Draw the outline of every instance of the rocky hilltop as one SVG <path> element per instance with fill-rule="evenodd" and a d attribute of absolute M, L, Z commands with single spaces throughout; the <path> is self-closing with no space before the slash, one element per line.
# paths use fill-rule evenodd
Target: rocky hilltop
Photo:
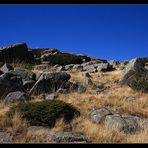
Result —
<path fill-rule="evenodd" d="M 113 60 L 109 61 L 102 59 L 95 59 L 85 55 L 66 53 L 54 48 L 44 48 L 32 49 L 28 48 L 26 43 L 21 43 L 10 46 L 0 47 L 0 96 L 1 100 L 0 111 L 0 143 L 17 142 L 21 142 L 21 138 L 23 142 L 59 142 L 85 143 L 108 142 L 133 142 L 136 136 L 142 135 L 146 137 L 148 136 L 148 108 L 147 104 L 148 92 L 148 58 L 136 58 L 129 61 L 120 62 Z"/>

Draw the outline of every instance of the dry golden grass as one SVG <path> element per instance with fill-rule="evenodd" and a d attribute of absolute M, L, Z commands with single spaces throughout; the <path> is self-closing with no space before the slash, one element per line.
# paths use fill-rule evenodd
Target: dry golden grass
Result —
<path fill-rule="evenodd" d="M 72 126 L 72 132 L 80 132 L 85 134 L 88 138 L 90 143 L 148 143 L 148 128 L 145 128 L 145 130 L 135 134 L 130 135 L 119 132 L 116 132 L 106 127 L 104 124 L 98 125 L 91 122 L 88 115 L 90 110 L 95 109 L 101 108 L 105 106 L 110 106 L 112 112 L 114 113 L 125 114 L 136 115 L 144 117 L 148 117 L 148 94 L 140 93 L 142 92 L 137 92 L 133 90 L 127 86 L 120 86 L 116 81 L 120 80 L 121 75 L 121 71 L 112 71 L 114 72 L 100 73 L 91 73 L 92 81 L 97 85 L 102 84 L 107 87 L 107 91 L 104 93 L 96 93 L 89 85 L 85 93 L 77 93 L 61 94 L 58 99 L 71 104 L 80 110 L 81 114 L 79 118 L 73 120 L 71 124 Z M 17 133 L 21 129 L 26 129 L 27 126 L 25 121 L 21 117 L 21 116 L 16 114 L 13 119 L 9 120 L 9 125 L 6 121 L 2 120 L 5 113 L 9 110 L 9 107 L 2 102 L 0 104 L 0 123 L 1 127 L 12 133 Z M 17 138 L 16 142 L 32 142 L 32 137 L 42 137 L 39 139 L 37 139 L 37 142 L 43 142 L 42 140 L 46 133 L 45 130 L 41 130 L 34 133 L 30 131 L 21 133 L 20 137 Z M 84 78 L 81 72 L 71 72 L 71 77 L 70 81 L 74 81 L 82 83 L 84 82 Z M 54 128 L 50 129 L 53 131 L 63 131 L 65 126 L 62 120 L 59 120 L 56 124 Z M 35 102 L 42 101 L 42 100 L 39 96 L 30 102 Z M 127 99 L 131 96 L 136 98 L 132 100 Z M 35 73 L 39 73 L 42 71 L 34 70 Z"/>
<path fill-rule="evenodd" d="M 145 130 L 141 132 L 134 135 L 128 135 L 126 139 L 127 139 L 126 142 L 129 143 L 148 143 L 148 128 L 145 129 Z"/>
<path fill-rule="evenodd" d="M 10 118 L 6 116 L 4 116 L 0 123 L 0 128 L 5 130 L 10 133 L 14 135 L 16 135 L 23 132 L 27 129 L 27 124 L 25 120 L 23 120 L 21 115 L 16 112 L 12 118 Z"/>
<path fill-rule="evenodd" d="M 77 119 L 73 121 L 72 126 L 73 124 L 73 131 L 75 132 L 84 133 L 87 137 L 89 142 L 92 143 L 116 143 L 123 142 L 125 139 L 125 134 L 117 132 L 114 131 L 108 128 L 103 124 L 98 125 L 93 123 L 88 119 L 81 117 L 77 118 Z"/>

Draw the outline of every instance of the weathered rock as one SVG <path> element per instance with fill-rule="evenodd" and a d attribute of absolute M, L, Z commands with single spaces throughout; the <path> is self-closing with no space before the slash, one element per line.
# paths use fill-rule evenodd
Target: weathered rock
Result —
<path fill-rule="evenodd" d="M 57 72 L 63 71 L 64 70 L 64 66 L 59 65 L 59 66 L 53 68 L 55 68 Z"/>
<path fill-rule="evenodd" d="M 126 115 L 122 115 L 122 117 L 126 122 L 128 126 L 127 127 L 125 130 L 125 132 L 130 133 L 134 133 L 139 130 L 140 130 L 140 126 L 139 121 L 140 123 L 140 118 L 136 116 Z"/>
<path fill-rule="evenodd" d="M 14 92 L 12 92 L 7 95 L 4 100 L 5 103 L 10 103 L 21 102 L 25 102 L 29 100 L 29 98 L 26 93 L 18 91 Z"/>
<path fill-rule="evenodd" d="M 99 87 L 94 90 L 98 93 L 100 93 L 106 91 L 108 89 L 105 87 L 103 88 L 99 88 Z"/>
<path fill-rule="evenodd" d="M 68 90 L 66 89 L 60 88 L 57 90 L 57 94 L 63 94 L 68 92 Z"/>
<path fill-rule="evenodd" d="M 107 115 L 112 115 L 112 114 L 109 110 L 105 108 L 100 108 L 102 109 L 99 109 L 91 111 L 90 115 L 91 121 L 98 124 L 104 122 Z"/>
<path fill-rule="evenodd" d="M 107 62 L 111 65 L 112 65 L 113 68 L 117 68 L 117 67 L 120 63 L 118 61 L 114 60 L 111 60 Z"/>
<path fill-rule="evenodd" d="M 33 80 L 25 81 L 24 79 L 23 84 L 23 86 L 24 90 L 28 91 L 29 90 L 32 88 L 35 83 L 35 81 Z"/>
<path fill-rule="evenodd" d="M 119 82 L 121 84 L 125 84 L 130 85 L 132 82 L 133 81 L 135 80 L 148 81 L 148 70 L 145 69 L 145 61 L 147 61 L 143 58 L 137 58 L 132 60 L 131 60 L 129 64 L 126 67 L 123 73 L 122 77 Z"/>
<path fill-rule="evenodd" d="M 70 65 L 65 65 L 64 69 L 67 71 L 67 70 L 71 70 L 73 68 L 74 64 L 68 64 Z"/>
<path fill-rule="evenodd" d="M 117 114 L 118 115 L 110 115 L 106 116 L 105 120 L 105 124 L 110 128 L 116 131 L 125 131 L 123 130 L 127 129 L 128 126 L 126 122 L 121 116 Z"/>
<path fill-rule="evenodd" d="M 48 140 L 50 140 L 54 142 L 73 142 L 71 143 L 79 142 L 86 143 L 87 141 L 87 139 L 84 135 L 80 134 L 76 134 L 69 132 L 63 132 L 57 133 L 53 132 L 49 132 L 48 136 Z"/>
<path fill-rule="evenodd" d="M 74 65 L 72 70 L 75 71 L 82 71 L 83 70 L 83 66 L 80 65 L 80 64 L 76 64 Z"/>
<path fill-rule="evenodd" d="M 43 93 L 50 93 L 54 92 L 60 88 L 65 85 L 65 83 L 69 80 L 71 76 L 65 72 L 44 72 L 40 77 L 33 87 L 31 89 L 29 94 L 35 94 L 35 95 Z"/>
<path fill-rule="evenodd" d="M 121 115 L 123 116 L 117 115 L 108 115 L 110 116 L 106 116 L 105 122 L 108 127 L 114 130 L 118 131 L 122 131 L 126 133 L 131 133 L 129 134 L 135 133 L 135 132 L 140 130 L 140 118 L 135 116 L 127 115 Z"/>
<path fill-rule="evenodd" d="M 43 61 L 47 61 L 50 56 L 61 52 L 57 49 L 53 48 L 49 48 L 44 50 L 43 50 L 41 54 L 41 60 Z"/>
<path fill-rule="evenodd" d="M 88 65 L 90 66 L 83 67 L 83 71 L 87 71 L 89 73 L 93 73 L 97 72 L 96 66 L 95 68 L 94 65 Z"/>
<path fill-rule="evenodd" d="M 86 87 L 85 87 L 79 83 L 77 82 L 67 82 L 64 86 L 63 88 L 68 90 L 70 92 L 75 92 L 84 93 L 86 91 Z"/>
<path fill-rule="evenodd" d="M 22 79 L 16 75 L 10 72 L 6 73 L 5 73 L 0 76 L 0 97 L 4 97 L 10 92 L 17 91 L 21 91 L 23 90 L 23 86 Z"/>
<path fill-rule="evenodd" d="M 14 71 L 11 71 L 18 76 L 19 76 L 24 80 L 28 81 L 33 80 L 35 81 L 36 79 L 36 74 L 29 70 L 21 68 L 15 68 Z"/>
<path fill-rule="evenodd" d="M 8 133 L 0 131 L 0 143 L 10 143 L 14 142 L 13 139 L 13 137 Z"/>
<path fill-rule="evenodd" d="M 84 67 L 86 67 L 92 65 L 96 65 L 102 63 L 107 63 L 107 61 L 105 60 L 95 60 L 93 61 L 87 62 L 80 64 Z"/>
<path fill-rule="evenodd" d="M 9 71 L 15 69 L 9 64 L 5 63 L 0 69 L 3 73 L 5 73 Z"/>
<path fill-rule="evenodd" d="M 45 100 L 53 100 L 57 98 L 58 97 L 57 93 L 52 93 L 50 94 L 46 94 L 45 96 Z"/>
<path fill-rule="evenodd" d="M 6 62 L 11 63 L 15 61 L 16 62 L 33 62 L 34 58 L 32 53 L 30 52 L 32 51 L 29 51 L 27 46 L 26 43 L 17 43 L 19 44 L 15 44 L 8 46 L 0 47 L 0 61 L 2 62 Z"/>
<path fill-rule="evenodd" d="M 97 69 L 98 72 L 105 72 L 115 70 L 115 68 L 113 68 L 113 66 L 108 63 L 101 63 L 96 66 L 98 66 Z"/>

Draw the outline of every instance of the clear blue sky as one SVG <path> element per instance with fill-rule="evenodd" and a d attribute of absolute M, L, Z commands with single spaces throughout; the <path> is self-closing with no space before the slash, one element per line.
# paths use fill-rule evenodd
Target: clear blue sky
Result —
<path fill-rule="evenodd" d="M 4 46 L 8 44 L 12 44 L 18 42 L 26 42 L 29 47 L 50 47 L 57 48 L 63 51 L 77 53 L 83 53 L 93 57 L 96 57 L 110 60 L 111 59 L 115 59 L 120 61 L 127 59 L 131 59 L 135 57 L 144 57 L 148 56 L 148 5 L 112 5 L 99 5 L 91 5 L 87 4 L 83 5 L 59 5 L 53 5 L 49 4 L 43 5 L 39 4 L 25 5 L 4 5 L 0 4 L 0 46 Z"/>

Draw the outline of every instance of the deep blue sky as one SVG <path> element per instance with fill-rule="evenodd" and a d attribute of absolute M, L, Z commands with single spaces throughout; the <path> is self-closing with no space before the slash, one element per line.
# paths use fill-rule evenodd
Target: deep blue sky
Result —
<path fill-rule="evenodd" d="M 104 59 L 113 59 L 120 60 L 131 59 L 135 57 L 144 57 L 148 56 L 148 5 L 112 5 L 87 5 L 63 5 L 53 5 L 49 4 L 43 5 L 36 4 L 32 5 L 4 5 L 0 4 L 0 46 L 4 46 L 8 44 L 12 44 L 18 42 L 26 42 L 29 47 L 50 47 L 57 48 L 63 51 L 70 52 L 79 53 L 83 53 L 93 57 L 103 58 Z"/>

